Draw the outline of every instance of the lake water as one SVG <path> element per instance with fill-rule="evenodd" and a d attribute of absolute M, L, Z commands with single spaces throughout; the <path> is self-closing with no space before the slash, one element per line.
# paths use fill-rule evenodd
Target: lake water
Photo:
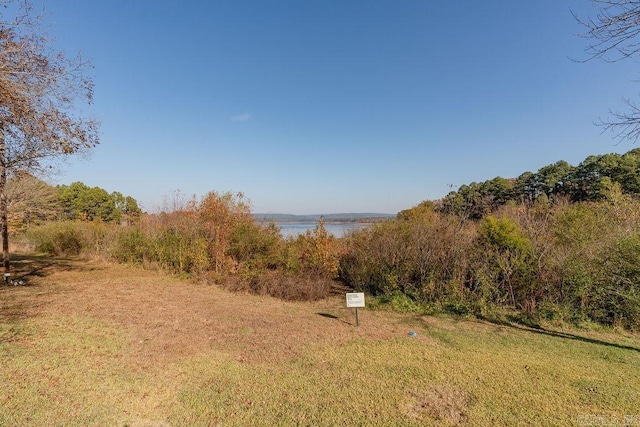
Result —
<path fill-rule="evenodd" d="M 285 238 L 290 237 L 296 237 L 299 235 L 304 234 L 308 231 L 313 231 L 318 223 L 315 222 L 302 222 L 298 223 L 275 223 L 280 228 L 282 236 Z M 336 237 L 344 237 L 349 232 L 355 229 L 361 229 L 369 226 L 369 224 L 359 223 L 339 223 L 333 224 L 325 222 L 324 226 L 328 233 Z"/>

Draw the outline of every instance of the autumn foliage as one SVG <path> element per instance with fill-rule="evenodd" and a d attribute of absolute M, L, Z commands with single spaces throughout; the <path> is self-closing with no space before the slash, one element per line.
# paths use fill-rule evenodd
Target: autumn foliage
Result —
<path fill-rule="evenodd" d="M 419 208 L 415 215 L 404 214 L 401 219 L 386 222 L 353 234 L 345 240 L 346 250 L 341 259 L 340 277 L 351 286 L 391 301 L 399 295 L 412 301 L 416 307 L 437 311 L 445 310 L 487 318 L 496 318 L 505 310 L 512 310 L 511 316 L 533 322 L 542 320 L 578 323 L 593 322 L 640 330 L 640 206 L 640 202 L 618 192 L 613 192 L 602 202 L 567 203 L 560 200 L 553 204 L 544 198 L 530 204 L 504 206 L 478 220 Z"/>
<path fill-rule="evenodd" d="M 144 214 L 128 225 L 80 217 L 73 221 L 53 222 L 30 228 L 28 235 L 38 250 L 58 255 L 79 254 L 104 257 L 118 262 L 138 264 L 210 283 L 222 285 L 231 289 L 271 295 L 287 299 L 316 299 L 325 297 L 337 286 L 334 280 L 338 273 L 340 242 L 326 231 L 322 222 L 313 230 L 295 238 L 283 239 L 276 224 L 261 225 L 255 222 L 251 214 L 249 201 L 241 194 L 211 192 L 200 199 L 186 198 L 177 192 L 160 213 Z"/>
<path fill-rule="evenodd" d="M 252 218 L 249 201 L 241 194 L 211 192 L 200 199 L 176 197 L 159 213 L 143 215 L 127 226 L 93 220 L 52 223 L 30 229 L 31 240 L 42 250 L 55 253 L 100 255 L 119 262 L 134 263 L 242 291 L 266 294 L 287 299 L 318 299 L 338 289 L 363 291 L 369 294 L 373 303 L 387 304 L 397 309 L 421 312 L 445 311 L 499 321 L 519 321 L 534 324 L 541 321 L 612 325 L 633 330 L 640 330 L 640 196 L 637 174 L 630 173 L 640 164 L 640 152 L 634 150 L 624 155 L 591 156 L 575 169 L 562 161 L 512 181 L 497 179 L 464 187 L 439 201 L 426 201 L 399 213 L 396 219 L 387 220 L 338 239 L 328 233 L 321 220 L 315 229 L 295 238 L 284 239 L 275 224 L 261 225 Z"/>

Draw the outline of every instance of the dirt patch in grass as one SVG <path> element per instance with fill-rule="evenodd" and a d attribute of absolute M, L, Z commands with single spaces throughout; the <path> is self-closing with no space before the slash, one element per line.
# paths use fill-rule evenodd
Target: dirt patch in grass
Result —
<path fill-rule="evenodd" d="M 128 266 L 108 264 L 98 260 L 37 260 L 31 263 L 24 261 L 19 266 L 23 272 L 47 265 L 36 275 L 29 276 L 26 286 L 4 287 L 0 308 L 3 316 L 81 316 L 114 323 L 125 331 L 130 340 L 130 362 L 143 367 L 193 356 L 202 351 L 214 350 L 230 354 L 238 361 L 250 363 L 271 362 L 296 357 L 310 343 L 330 343 L 338 345 L 354 338 L 385 339 L 407 334 L 401 318 L 388 314 L 359 310 L 360 326 L 355 328 L 352 310 L 344 308 L 344 298 L 336 297 L 312 303 L 292 303 L 261 296 L 233 293 L 211 285 L 199 284 Z"/>
<path fill-rule="evenodd" d="M 440 422 L 452 425 L 458 425 L 465 421 L 465 413 L 472 400 L 469 394 L 461 390 L 445 385 L 440 385 L 415 393 L 410 396 L 410 402 L 407 409 L 407 414 L 414 417 L 422 418 L 426 415 Z"/>

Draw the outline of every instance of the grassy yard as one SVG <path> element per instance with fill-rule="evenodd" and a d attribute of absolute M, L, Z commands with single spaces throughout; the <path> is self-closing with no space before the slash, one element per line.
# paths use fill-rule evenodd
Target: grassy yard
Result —
<path fill-rule="evenodd" d="M 192 426 L 355 425 L 370 426 L 489 425 L 640 425 L 640 336 L 572 330 L 533 329 L 475 321 L 360 310 L 360 327 L 354 327 L 353 313 L 345 308 L 343 297 L 312 303 L 292 303 L 264 297 L 230 293 L 216 287 L 189 282 L 130 267 L 87 261 L 26 257 L 17 261 L 16 271 L 28 272 L 38 269 L 23 286 L 0 286 L 0 426 Z"/>

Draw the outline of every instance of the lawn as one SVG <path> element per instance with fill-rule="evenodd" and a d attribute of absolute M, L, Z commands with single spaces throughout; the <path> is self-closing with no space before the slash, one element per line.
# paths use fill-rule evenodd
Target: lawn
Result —
<path fill-rule="evenodd" d="M 84 260 L 23 257 L 16 261 L 16 274 L 38 270 L 21 286 L 0 286 L 0 426 L 243 426 L 304 425 L 315 426 L 544 425 L 640 425 L 640 336 L 620 332 L 538 329 L 445 317 L 419 316 L 361 309 L 359 328 L 341 296 L 313 303 L 286 302 L 266 297 L 228 292 L 215 286 L 192 282 L 133 267 Z"/>

